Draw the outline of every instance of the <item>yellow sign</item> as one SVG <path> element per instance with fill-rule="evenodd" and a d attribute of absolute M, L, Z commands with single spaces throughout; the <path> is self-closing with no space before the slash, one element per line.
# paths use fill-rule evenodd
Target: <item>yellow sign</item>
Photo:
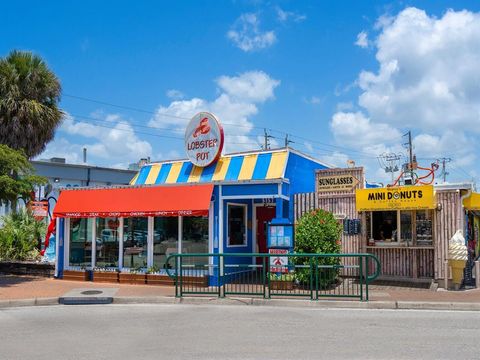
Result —
<path fill-rule="evenodd" d="M 430 185 L 426 186 L 409 186 L 384 188 L 356 189 L 356 211 L 373 211 L 408 210 L 435 209 L 434 193 L 433 186 Z"/>
<path fill-rule="evenodd" d="M 342 174 L 344 175 L 323 176 L 317 175 L 317 192 L 347 191 L 351 191 L 359 182 L 357 178 L 352 175 L 348 174 Z"/>
<path fill-rule="evenodd" d="M 468 210 L 480 210 L 480 194 L 478 193 L 471 193 L 471 195 L 463 200 L 463 206 Z"/>

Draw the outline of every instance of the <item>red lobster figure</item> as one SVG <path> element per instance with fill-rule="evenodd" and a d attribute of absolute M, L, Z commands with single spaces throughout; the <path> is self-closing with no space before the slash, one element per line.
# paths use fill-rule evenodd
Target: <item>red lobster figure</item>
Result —
<path fill-rule="evenodd" d="M 198 135 L 202 134 L 203 135 L 208 134 L 211 129 L 208 123 L 208 119 L 209 118 L 205 117 L 200 122 L 198 127 L 196 128 L 194 133 L 193 136 L 195 139 Z"/>

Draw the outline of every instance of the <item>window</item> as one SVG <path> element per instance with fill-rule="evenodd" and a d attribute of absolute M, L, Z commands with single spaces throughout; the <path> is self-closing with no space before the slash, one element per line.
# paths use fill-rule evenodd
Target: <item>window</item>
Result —
<path fill-rule="evenodd" d="M 373 242 L 396 242 L 403 243 L 407 242 L 411 245 L 428 246 L 432 245 L 433 238 L 432 235 L 432 211 L 426 210 L 410 211 L 376 211 L 367 213 L 367 224 L 369 223 L 367 234 L 370 244 L 373 245 Z"/>
<path fill-rule="evenodd" d="M 93 219 L 89 218 L 71 218 L 70 221 L 69 264 L 71 266 L 79 266 L 84 267 L 91 266 L 92 234 L 92 225 Z"/>
<path fill-rule="evenodd" d="M 228 212 L 227 221 L 228 237 L 227 246 L 247 246 L 247 235 L 246 231 L 247 215 L 247 206 L 245 205 L 227 204 Z"/>
<path fill-rule="evenodd" d="M 209 226 L 208 217 L 183 217 L 183 228 L 182 249 L 182 253 L 208 253 Z"/>
<path fill-rule="evenodd" d="M 118 267 L 119 243 L 118 233 L 119 219 L 115 217 L 111 217 L 107 218 L 96 218 L 96 262 L 95 266 L 100 267 Z"/>
<path fill-rule="evenodd" d="M 147 255 L 148 221 L 148 217 L 132 217 L 124 219 L 123 244 L 123 266 L 128 268 L 137 269 L 147 267 Z"/>
<path fill-rule="evenodd" d="M 153 239 L 154 243 L 153 254 L 153 264 L 157 267 L 161 269 L 166 267 L 165 262 L 167 257 L 171 254 L 178 252 L 178 217 L 156 217 L 154 220 L 154 234 Z"/>

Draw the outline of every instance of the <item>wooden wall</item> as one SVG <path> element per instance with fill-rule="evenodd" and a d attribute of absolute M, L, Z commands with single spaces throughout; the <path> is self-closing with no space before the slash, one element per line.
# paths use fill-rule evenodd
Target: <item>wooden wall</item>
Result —
<path fill-rule="evenodd" d="M 436 279 L 444 279 L 444 262 L 448 255 L 448 242 L 457 230 L 464 230 L 464 225 L 465 221 L 464 216 L 464 211 L 461 205 L 461 193 L 457 190 L 442 190 L 440 191 L 436 191 L 436 202 L 441 206 L 441 210 L 434 211 L 434 227 L 435 265 L 434 270 Z"/>
<path fill-rule="evenodd" d="M 364 231 L 365 227 L 363 215 L 356 211 L 355 198 L 355 190 L 364 187 L 364 172 L 362 167 L 357 168 L 335 169 L 328 169 L 317 171 L 317 176 L 346 175 L 354 175 L 360 182 L 349 191 L 332 191 L 324 192 L 295 194 L 294 199 L 295 215 L 294 213 L 295 223 L 304 214 L 314 209 L 319 208 L 331 212 L 336 215 L 351 219 L 362 219 L 362 230 L 360 234 L 354 235 L 347 235 L 342 232 L 341 239 L 342 253 L 361 253 L 363 248 L 362 239 L 364 237 Z M 344 260 L 344 265 L 357 265 L 357 259 L 349 258 Z"/>

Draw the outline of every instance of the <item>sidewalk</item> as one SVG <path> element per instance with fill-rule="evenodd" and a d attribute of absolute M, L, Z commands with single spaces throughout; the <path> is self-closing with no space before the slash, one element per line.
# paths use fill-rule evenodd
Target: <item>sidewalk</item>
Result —
<path fill-rule="evenodd" d="M 174 287 L 160 286 L 116 284 L 69 281 L 27 276 L 0 275 L 0 307 L 11 306 L 19 306 L 17 304 L 48 304 L 59 303 L 54 301 L 73 289 L 86 288 L 113 288 L 118 289 L 114 298 L 114 302 L 121 303 L 183 302 L 188 303 L 229 303 L 230 300 L 206 298 L 186 298 L 181 301 L 174 301 Z M 320 306 L 333 307 L 355 307 L 399 309 L 397 308 L 423 309 L 480 310 L 480 289 L 461 291 L 446 291 L 442 289 L 435 291 L 426 289 L 386 286 L 374 286 L 370 292 L 370 299 L 368 303 L 355 300 L 346 300 L 336 301 L 328 300 L 322 301 L 296 300 L 277 298 L 270 300 L 249 297 L 243 298 L 238 297 L 232 302 L 239 303 L 265 305 L 275 305 L 300 306 L 305 305 L 316 306 L 310 303 L 320 303 Z"/>

